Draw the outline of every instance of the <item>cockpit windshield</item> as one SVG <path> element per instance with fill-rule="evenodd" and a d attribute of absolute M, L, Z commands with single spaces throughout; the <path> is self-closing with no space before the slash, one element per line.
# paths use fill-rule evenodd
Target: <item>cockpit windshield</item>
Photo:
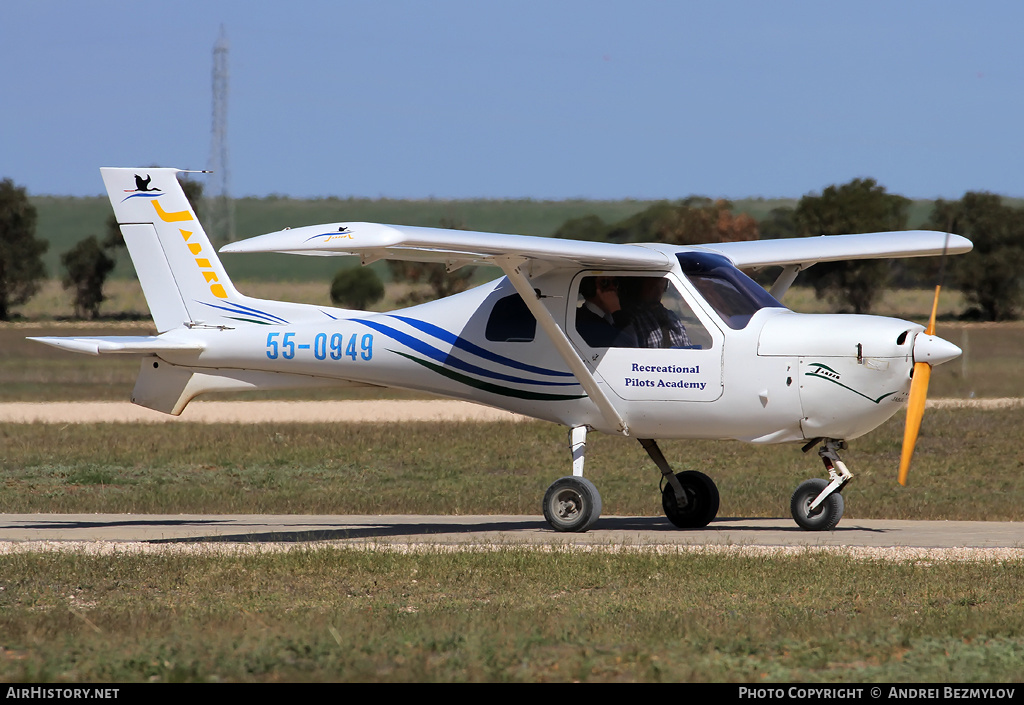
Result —
<path fill-rule="evenodd" d="M 682 252 L 677 255 L 682 271 L 687 278 L 730 328 L 737 330 L 744 329 L 754 314 L 762 308 L 785 307 L 754 281 L 738 269 L 724 256 L 706 252 Z"/>

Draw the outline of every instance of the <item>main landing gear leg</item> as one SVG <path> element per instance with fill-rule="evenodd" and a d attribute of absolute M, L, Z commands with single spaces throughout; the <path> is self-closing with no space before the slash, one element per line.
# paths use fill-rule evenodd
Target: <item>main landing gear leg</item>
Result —
<path fill-rule="evenodd" d="M 651 439 L 639 439 L 640 443 L 661 472 L 665 483 L 662 487 L 663 508 L 668 519 L 678 528 L 700 528 L 708 525 L 716 517 L 721 499 L 716 485 L 707 475 L 696 471 L 687 471 L 674 474 L 655 440 Z"/>
<path fill-rule="evenodd" d="M 602 500 L 595 485 L 583 477 L 587 429 L 586 425 L 571 428 L 570 437 L 573 475 L 559 478 L 547 489 L 543 501 L 543 512 L 546 520 L 554 530 L 564 532 L 585 532 L 595 524 L 602 510 Z"/>
<path fill-rule="evenodd" d="M 838 455 L 838 451 L 847 449 L 845 441 L 833 439 L 816 439 L 804 446 L 803 451 L 807 452 L 820 441 L 824 441 L 818 452 L 829 474 L 830 481 L 816 478 L 801 483 L 793 494 L 791 500 L 791 513 L 797 524 L 807 530 L 828 531 L 834 529 L 844 514 L 844 502 L 841 491 L 853 476 Z"/>

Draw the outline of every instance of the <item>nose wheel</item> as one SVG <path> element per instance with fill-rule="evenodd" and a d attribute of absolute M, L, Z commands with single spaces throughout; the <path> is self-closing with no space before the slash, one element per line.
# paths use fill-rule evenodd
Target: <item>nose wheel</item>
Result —
<path fill-rule="evenodd" d="M 844 511 L 844 501 L 842 495 L 837 492 L 832 493 L 822 502 L 812 509 L 812 505 L 821 493 L 825 490 L 829 483 L 822 479 L 814 478 L 801 483 L 794 492 L 791 499 L 791 512 L 794 519 L 801 528 L 812 531 L 830 531 L 839 523 Z"/>

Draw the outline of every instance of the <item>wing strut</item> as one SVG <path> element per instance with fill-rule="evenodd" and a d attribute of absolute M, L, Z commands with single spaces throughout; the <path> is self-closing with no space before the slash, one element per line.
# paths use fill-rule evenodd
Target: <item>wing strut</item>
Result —
<path fill-rule="evenodd" d="M 784 267 L 769 291 L 769 294 L 777 300 L 781 301 L 783 297 L 795 280 L 798 274 L 809 265 L 799 264 L 792 264 Z"/>
<path fill-rule="evenodd" d="M 557 351 L 601 413 L 607 423 L 624 435 L 629 433 L 628 426 L 577 353 L 563 331 L 557 324 L 549 311 L 540 301 L 530 282 L 521 270 L 521 265 L 527 261 L 519 257 L 501 257 L 494 260 L 500 266 L 542 328 L 554 344 Z"/>

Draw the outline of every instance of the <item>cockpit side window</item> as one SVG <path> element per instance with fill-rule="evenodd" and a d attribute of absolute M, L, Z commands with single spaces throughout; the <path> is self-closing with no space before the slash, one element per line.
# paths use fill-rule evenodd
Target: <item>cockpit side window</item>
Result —
<path fill-rule="evenodd" d="M 585 277 L 580 280 L 578 305 L 575 316 L 575 326 L 578 334 L 592 348 L 649 348 L 710 349 L 713 341 L 711 335 L 693 312 L 673 283 L 665 276 L 624 276 L 602 275 Z"/>
<path fill-rule="evenodd" d="M 683 272 L 701 295 L 731 329 L 738 330 L 745 328 L 754 314 L 763 308 L 785 307 L 759 285 L 738 269 L 726 258 L 717 254 L 702 252 L 685 252 L 678 255 Z"/>

